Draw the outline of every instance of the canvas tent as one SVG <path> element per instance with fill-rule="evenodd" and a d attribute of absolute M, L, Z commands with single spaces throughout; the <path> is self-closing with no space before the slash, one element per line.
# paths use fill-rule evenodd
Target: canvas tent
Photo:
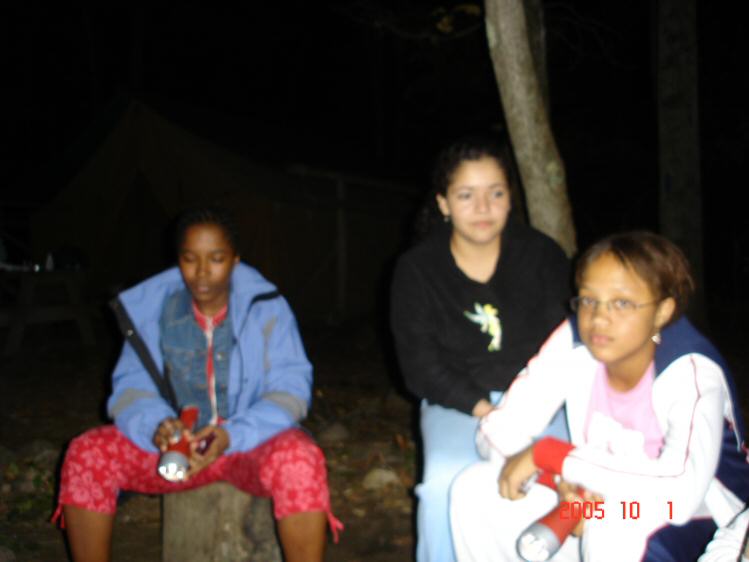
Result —
<path fill-rule="evenodd" d="M 70 247 L 86 257 L 89 284 L 100 293 L 128 286 L 168 265 L 171 251 L 166 235 L 168 225 L 181 210 L 201 204 L 218 204 L 230 208 L 239 219 L 241 257 L 279 285 L 299 314 L 310 316 L 357 315 L 375 306 L 378 283 L 382 283 L 383 267 L 393 258 L 402 240 L 403 228 L 415 200 L 408 190 L 375 188 L 372 183 L 333 173 L 290 172 L 261 166 L 222 148 L 175 125 L 142 103 L 131 101 L 107 135 L 58 196 L 32 216 L 32 241 L 36 258 Z"/>

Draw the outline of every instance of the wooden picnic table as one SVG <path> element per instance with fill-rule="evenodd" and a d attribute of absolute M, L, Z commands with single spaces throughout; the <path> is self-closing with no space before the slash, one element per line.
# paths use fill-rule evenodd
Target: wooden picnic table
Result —
<path fill-rule="evenodd" d="M 19 350 L 27 327 L 36 324 L 49 324 L 66 321 L 74 322 L 85 345 L 94 345 L 95 339 L 90 309 L 81 301 L 81 291 L 85 277 L 82 271 L 0 271 L 0 287 L 10 298 L 8 302 L 0 303 L 0 327 L 8 327 L 8 332 L 6 336 L 2 351 L 4 355 L 11 355 Z M 51 303 L 44 293 L 52 293 L 59 297 Z"/>

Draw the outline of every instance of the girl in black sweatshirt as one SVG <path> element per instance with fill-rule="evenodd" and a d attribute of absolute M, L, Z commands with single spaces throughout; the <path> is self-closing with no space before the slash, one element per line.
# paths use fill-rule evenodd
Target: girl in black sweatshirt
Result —
<path fill-rule="evenodd" d="M 516 188 L 508 150 L 481 138 L 456 141 L 438 156 L 433 178 L 434 194 L 421 221 L 431 228 L 423 240 L 400 258 L 394 273 L 391 297 L 391 321 L 399 362 L 408 388 L 420 399 L 424 462 L 424 475 L 416 490 L 419 501 L 417 516 L 417 562 L 452 562 L 454 558 L 448 518 L 448 489 L 455 475 L 478 458 L 473 441 L 479 417 L 483 417 L 553 329 L 563 320 L 569 295 L 568 262 L 558 245 L 545 235 L 513 219 L 511 212 Z M 552 424 L 559 427 L 557 436 L 567 431 L 560 415 Z"/>

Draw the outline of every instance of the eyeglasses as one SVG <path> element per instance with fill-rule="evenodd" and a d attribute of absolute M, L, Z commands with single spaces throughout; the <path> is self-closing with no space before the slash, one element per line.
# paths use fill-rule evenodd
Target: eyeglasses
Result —
<path fill-rule="evenodd" d="M 573 312 L 577 312 L 592 313 L 596 311 L 599 305 L 604 305 L 607 311 L 619 315 L 625 315 L 630 314 L 641 308 L 656 304 L 660 301 L 655 301 L 644 303 L 636 303 L 628 299 L 620 298 L 604 301 L 597 300 L 591 297 L 581 296 L 577 296 L 570 299 L 570 306 Z"/>

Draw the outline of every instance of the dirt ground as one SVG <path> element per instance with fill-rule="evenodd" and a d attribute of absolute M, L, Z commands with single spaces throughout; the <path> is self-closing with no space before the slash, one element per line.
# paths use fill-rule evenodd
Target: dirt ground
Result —
<path fill-rule="evenodd" d="M 316 370 L 315 398 L 306 426 L 319 438 L 326 453 L 334 513 L 347 525 L 339 544 L 329 544 L 327 562 L 401 562 L 413 559 L 413 486 L 417 468 L 417 448 L 414 442 L 415 403 L 402 393 L 381 338 L 372 323 L 363 321 L 334 329 L 303 328 L 305 343 Z M 68 560 L 62 533 L 48 522 L 54 506 L 54 496 L 60 459 L 66 443 L 75 435 L 104 421 L 103 404 L 108 392 L 109 374 L 119 349 L 118 336 L 106 320 L 100 318 L 97 325 L 97 345 L 91 349 L 82 347 L 75 329 L 70 324 L 35 328 L 27 333 L 21 354 L 0 358 L 0 559 L 3 547 L 12 550 L 18 562 L 56 562 Z M 114 562 L 160 562 L 160 499 L 136 494 L 127 497 L 118 510 L 114 549 Z M 744 374 L 749 363 L 749 350 L 734 331 L 727 329 L 725 333 L 712 333 L 713 339 L 727 356 L 742 391 L 744 411 L 747 415 L 747 384 Z M 365 476 L 374 468 L 386 469 L 393 482 L 375 492 L 364 487 Z M 0 343 L 6 334 L 0 330 Z"/>

